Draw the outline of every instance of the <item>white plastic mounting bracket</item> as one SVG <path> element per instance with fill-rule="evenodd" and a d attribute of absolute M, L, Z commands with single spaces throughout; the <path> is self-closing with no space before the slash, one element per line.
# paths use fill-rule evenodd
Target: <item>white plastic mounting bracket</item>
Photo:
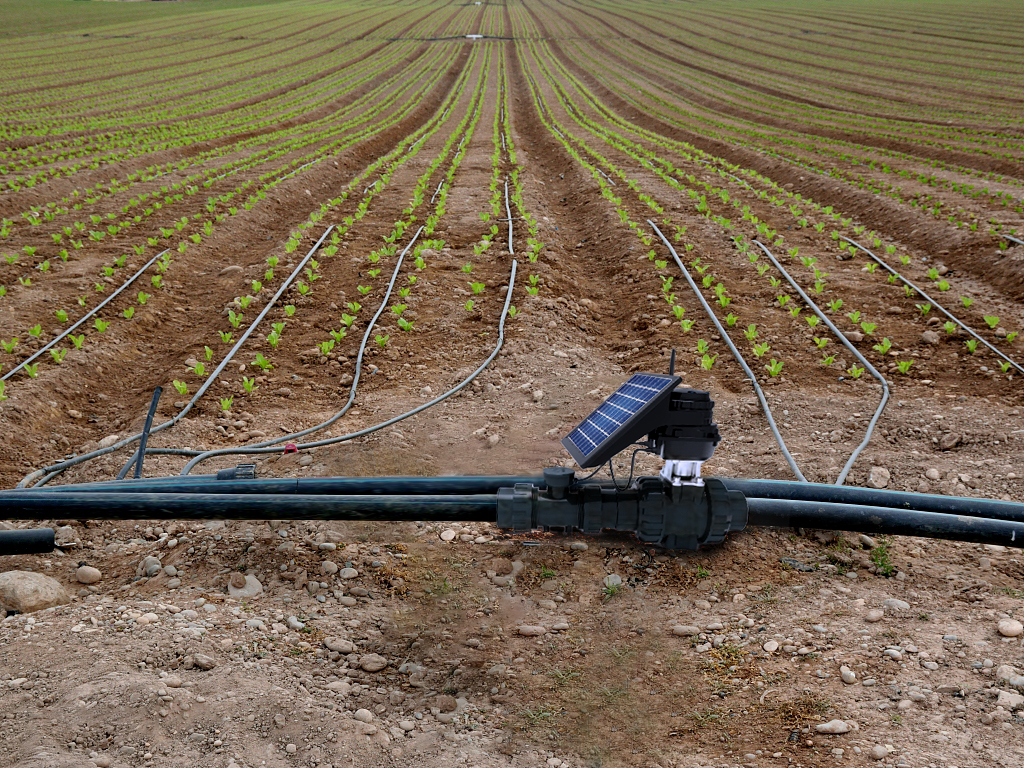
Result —
<path fill-rule="evenodd" d="M 700 486 L 704 485 L 703 481 L 700 476 L 700 470 L 703 462 L 691 460 L 666 460 L 659 474 L 664 481 L 675 486 L 689 485 Z"/>

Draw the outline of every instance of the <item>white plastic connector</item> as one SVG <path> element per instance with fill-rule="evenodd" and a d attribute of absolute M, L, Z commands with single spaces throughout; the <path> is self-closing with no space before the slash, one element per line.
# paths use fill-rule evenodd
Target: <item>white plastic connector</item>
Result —
<path fill-rule="evenodd" d="M 703 481 L 700 476 L 700 470 L 703 462 L 692 460 L 667 460 L 660 471 L 660 477 L 666 482 L 675 486 L 690 485 L 703 486 Z"/>

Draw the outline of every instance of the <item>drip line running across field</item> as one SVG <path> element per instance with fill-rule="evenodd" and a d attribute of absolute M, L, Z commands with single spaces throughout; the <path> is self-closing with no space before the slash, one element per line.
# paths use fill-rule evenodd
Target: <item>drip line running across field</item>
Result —
<path fill-rule="evenodd" d="M 181 411 L 169 420 L 152 428 L 151 435 L 178 424 L 206 392 L 276 303 L 294 281 L 333 229 L 332 224 L 325 231 L 271 298 L 217 367 L 204 382 L 197 392 Z M 112 453 L 140 440 L 142 436 L 141 432 L 116 442 L 108 447 L 95 450 L 33 472 L 21 480 L 17 487 L 22 488 L 41 477 L 35 487 L 45 485 L 49 480 L 70 468 L 89 460 Z"/>
<path fill-rule="evenodd" d="M 1024 368 L 997 348 L 944 308 L 918 286 L 907 279 L 887 263 L 861 244 L 844 236 L 840 237 L 865 253 L 877 263 L 902 282 L 916 292 L 923 298 L 952 321 L 1020 372 L 1024 374 Z"/>
<path fill-rule="evenodd" d="M 378 431 L 415 415 L 442 402 L 466 387 L 489 366 L 503 346 L 505 323 L 511 302 L 517 269 L 517 261 L 513 259 L 509 279 L 509 285 L 499 322 L 497 343 L 490 355 L 465 379 L 437 397 L 411 410 L 369 427 L 343 435 L 295 445 L 298 451 L 338 444 Z M 188 475 L 198 463 L 217 456 L 234 455 L 278 454 L 281 449 L 275 446 L 300 436 L 324 429 L 334 423 L 346 413 L 354 401 L 359 372 L 368 337 L 375 321 L 385 307 L 392 287 L 401 267 L 401 259 L 395 270 L 387 293 L 361 343 L 356 362 L 356 378 L 353 382 L 349 399 L 345 406 L 329 420 L 305 430 L 251 446 L 208 451 L 191 459 L 182 470 L 181 475 Z"/>
<path fill-rule="evenodd" d="M 41 356 L 69 335 L 96 314 L 132 284 L 139 277 L 143 274 L 159 259 L 171 249 L 165 249 L 154 257 L 136 272 L 124 283 L 93 309 L 88 312 L 71 326 L 32 355 L 24 360 L 14 368 L 1 377 L 0 381 L 6 380 Z"/>
<path fill-rule="evenodd" d="M 648 219 L 648 223 L 666 246 L 701 305 L 732 354 L 748 378 L 760 403 L 774 437 L 787 463 L 799 481 L 808 482 L 787 447 L 773 417 L 765 395 L 754 374 L 709 305 L 671 243 L 652 220 Z"/>
<path fill-rule="evenodd" d="M 804 301 L 826 325 L 843 345 L 849 350 L 880 383 L 882 388 L 882 397 L 869 423 L 863 440 L 853 452 L 842 469 L 836 481 L 835 485 L 843 485 L 854 463 L 869 441 L 889 398 L 888 384 L 885 379 L 874 367 L 832 322 L 783 267 L 766 246 L 755 239 L 755 242 L 768 257 L 776 268 Z"/>

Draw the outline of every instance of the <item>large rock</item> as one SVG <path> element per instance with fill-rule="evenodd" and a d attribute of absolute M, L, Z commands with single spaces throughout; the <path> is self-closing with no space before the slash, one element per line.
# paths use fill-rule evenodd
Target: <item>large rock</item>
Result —
<path fill-rule="evenodd" d="M 1024 693 L 1024 675 L 1022 675 L 1013 667 L 1009 665 L 1000 665 L 996 670 L 996 678 L 999 683 L 1006 684 L 1016 688 Z"/>
<path fill-rule="evenodd" d="M 48 576 L 32 572 L 14 570 L 0 573 L 0 609 L 28 613 L 45 609 L 70 602 L 70 598 L 59 582 Z"/>

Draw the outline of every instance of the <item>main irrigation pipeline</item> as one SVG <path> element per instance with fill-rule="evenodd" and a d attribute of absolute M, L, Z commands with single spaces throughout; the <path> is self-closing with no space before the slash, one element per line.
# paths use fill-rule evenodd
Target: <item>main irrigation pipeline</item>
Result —
<path fill-rule="evenodd" d="M 579 532 L 597 537 L 607 531 L 630 532 L 646 546 L 686 551 L 715 545 L 751 526 L 796 527 L 937 538 L 1024 548 L 1024 505 L 1012 502 L 933 495 L 800 482 L 701 476 L 701 465 L 712 457 L 721 438 L 709 392 L 680 387 L 682 379 L 671 370 L 668 374 L 642 373 L 634 375 L 561 441 L 582 469 L 599 468 L 625 450 L 646 451 L 664 460 L 660 474 L 629 479 L 624 487 L 577 477 L 575 469 L 559 466 L 545 468 L 539 476 L 256 478 L 252 463 L 212 474 L 130 479 L 0 492 L 0 519 L 31 521 L 58 519 L 305 519 L 364 521 L 422 521 L 488 522 L 513 533 L 528 534 L 532 531 Z M 45 528 L 0 532 L 0 554 L 44 552 L 53 548 L 53 530 Z"/>

